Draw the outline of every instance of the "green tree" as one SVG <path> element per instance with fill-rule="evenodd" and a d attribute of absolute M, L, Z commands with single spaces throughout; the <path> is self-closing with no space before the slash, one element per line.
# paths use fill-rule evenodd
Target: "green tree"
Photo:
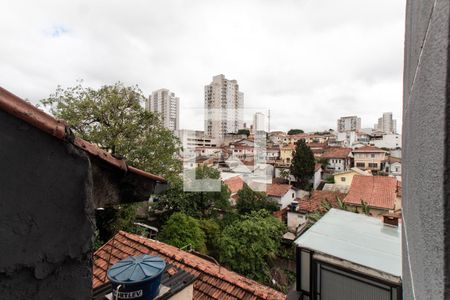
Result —
<path fill-rule="evenodd" d="M 124 157 L 130 165 L 165 177 L 169 180 L 175 180 L 181 171 L 181 164 L 174 155 L 180 150 L 180 144 L 170 131 L 163 127 L 158 115 L 144 110 L 143 105 L 146 98 L 137 86 L 125 86 L 119 82 L 112 85 L 103 86 L 98 89 L 83 87 L 81 83 L 75 86 L 64 89 L 59 86 L 54 93 L 47 98 L 42 100 L 42 104 L 57 118 L 65 120 L 71 128 L 75 135 L 87 140 L 110 152 L 117 157 Z M 101 216 L 97 215 L 96 221 L 99 232 L 99 238 L 104 241 L 108 239 L 119 230 L 133 231 L 135 227 L 131 225 L 135 217 L 134 206 L 109 207 L 103 211 Z"/>
<path fill-rule="evenodd" d="M 270 282 L 270 263 L 279 250 L 281 238 L 286 229 L 283 223 L 274 217 L 266 210 L 261 210 L 244 216 L 238 221 L 226 227 L 223 231 L 219 242 L 220 256 L 220 261 L 235 271 L 258 281 L 266 284 Z"/>
<path fill-rule="evenodd" d="M 186 214 L 196 218 L 207 219 L 218 215 L 230 209 L 230 204 L 229 200 L 230 194 L 227 187 L 222 182 L 220 192 L 184 192 L 183 189 L 182 183 L 178 182 L 171 188 L 158 197 L 158 201 L 152 205 L 151 210 L 154 213 L 160 215 L 162 220 L 166 220 L 173 212 L 183 212 Z M 213 168 L 206 166 L 199 166 L 196 170 L 196 179 L 220 179 L 220 172 Z"/>
<path fill-rule="evenodd" d="M 239 129 L 237 133 L 239 135 L 245 134 L 245 135 L 249 136 L 250 134 L 250 130 L 248 129 Z"/>
<path fill-rule="evenodd" d="M 293 155 L 292 163 L 290 169 L 291 173 L 296 179 L 296 186 L 303 189 L 307 189 L 310 180 L 314 174 L 315 165 L 315 161 L 314 156 L 310 148 L 306 144 L 304 139 L 300 139 L 297 143 Z"/>
<path fill-rule="evenodd" d="M 239 214 L 246 214 L 263 209 L 264 209 L 270 212 L 273 212 L 279 209 L 277 202 L 269 198 L 265 193 L 253 191 L 251 188 L 245 185 L 242 189 L 238 191 L 238 199 L 236 203 L 236 208 Z"/>
<path fill-rule="evenodd" d="M 214 257 L 218 257 L 218 250 L 219 252 L 218 243 L 220 238 L 221 230 L 221 229 L 218 223 L 213 219 L 203 219 L 198 222 L 200 222 L 200 226 L 203 231 L 205 235 L 205 241 L 206 247 L 208 251 L 208 254 Z"/>
<path fill-rule="evenodd" d="M 72 129 L 76 135 L 93 143 L 117 156 L 126 158 L 129 164 L 141 169 L 170 178 L 180 174 L 182 164 L 174 157 L 180 148 L 180 143 L 169 130 L 163 127 L 158 115 L 144 110 L 143 106 L 146 98 L 137 86 L 125 86 L 119 82 L 112 85 L 105 85 L 98 89 L 84 87 L 80 84 L 64 89 L 59 86 L 54 94 L 50 95 L 47 99 L 42 100 L 43 105 L 57 118 L 65 120 Z"/>
<path fill-rule="evenodd" d="M 161 241 L 180 248 L 186 249 L 190 247 L 193 249 L 202 253 L 206 253 L 206 240 L 205 234 L 201 228 L 199 221 L 181 212 L 177 212 L 172 215 L 167 222 L 163 227 L 159 235 L 159 238 Z"/>
<path fill-rule="evenodd" d="M 289 135 L 293 135 L 300 134 L 304 133 L 304 131 L 300 129 L 290 129 L 287 134 Z"/>

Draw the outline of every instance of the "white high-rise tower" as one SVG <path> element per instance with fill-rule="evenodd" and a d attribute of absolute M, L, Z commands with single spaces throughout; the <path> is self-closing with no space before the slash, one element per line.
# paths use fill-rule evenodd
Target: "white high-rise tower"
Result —
<path fill-rule="evenodd" d="M 160 89 L 153 92 L 149 97 L 146 104 L 146 109 L 152 112 L 156 112 L 160 114 L 162 122 L 165 128 L 174 131 L 179 129 L 179 98 L 175 96 L 175 94 L 171 92 L 167 89 Z"/>
<path fill-rule="evenodd" d="M 236 133 L 243 125 L 243 113 L 244 97 L 243 93 L 239 91 L 239 86 L 236 80 L 227 80 L 224 75 L 220 74 L 221 75 L 214 76 L 211 84 L 205 86 L 205 135 L 215 138 L 220 138 L 229 133 Z"/>

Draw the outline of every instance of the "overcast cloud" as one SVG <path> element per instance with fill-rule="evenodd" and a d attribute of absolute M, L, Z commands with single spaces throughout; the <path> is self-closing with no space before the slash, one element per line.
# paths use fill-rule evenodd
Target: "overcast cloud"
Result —
<path fill-rule="evenodd" d="M 402 80 L 405 0 L 323 0 L 193 1 L 149 0 L 135 1 L 30 1 L 14 0 L 2 5 L 0 60 L 0 85 L 14 93 L 35 103 L 53 92 L 57 85 L 72 86 L 79 79 L 83 79 L 86 85 L 94 87 L 119 81 L 129 84 L 138 84 L 146 95 L 159 88 L 168 88 L 181 98 L 181 128 L 203 129 L 203 121 L 197 112 L 203 105 L 204 85 L 209 84 L 213 75 L 224 74 L 230 79 L 236 79 L 245 95 L 245 106 L 259 110 L 271 110 L 273 130 L 287 130 L 291 128 L 318 130 L 336 127 L 336 119 L 341 116 L 356 115 L 362 117 L 362 127 L 372 127 L 382 112 L 391 111 L 401 127 Z"/>

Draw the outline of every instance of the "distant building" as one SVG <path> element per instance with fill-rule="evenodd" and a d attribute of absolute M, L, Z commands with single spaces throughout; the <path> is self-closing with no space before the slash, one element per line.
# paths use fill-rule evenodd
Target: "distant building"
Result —
<path fill-rule="evenodd" d="M 382 117 L 378 119 L 378 123 L 373 127 L 375 127 L 374 129 L 382 132 L 388 134 L 396 133 L 397 131 L 397 121 L 393 119 L 393 115 L 392 112 L 387 112 L 383 113 Z"/>
<path fill-rule="evenodd" d="M 356 116 L 348 116 L 346 117 L 341 117 L 341 118 L 337 120 L 337 130 L 338 132 L 357 131 L 361 129 L 361 118 L 360 118 Z"/>
<path fill-rule="evenodd" d="M 258 112 L 254 114 L 253 123 L 253 131 L 256 132 L 262 131 L 266 131 L 265 119 L 265 115 L 262 113 Z"/>
<path fill-rule="evenodd" d="M 386 151 L 376 147 L 368 146 L 362 146 L 364 147 L 357 148 L 353 150 L 354 165 L 358 168 L 363 170 L 382 171 L 386 156 Z"/>
<path fill-rule="evenodd" d="M 326 170 L 337 172 L 340 172 L 345 171 L 349 169 L 351 165 L 351 159 L 350 155 L 353 149 L 349 148 L 330 148 L 326 150 L 322 156 L 322 158 L 326 159 L 327 163 Z"/>
<path fill-rule="evenodd" d="M 179 98 L 175 96 L 175 94 L 171 92 L 167 89 L 160 89 L 153 92 L 152 93 L 147 100 L 146 109 L 152 112 L 160 113 L 161 120 L 165 128 L 174 131 L 179 129 Z"/>
<path fill-rule="evenodd" d="M 239 86 L 236 80 L 227 80 L 224 75 L 220 74 L 221 75 L 214 76 L 211 84 L 205 86 L 205 134 L 210 137 L 217 138 L 221 138 L 229 133 L 237 133 L 239 129 L 243 128 L 243 117 L 244 95 L 239 89 Z"/>
<path fill-rule="evenodd" d="M 383 134 L 381 138 L 374 138 L 370 140 L 370 143 L 377 147 L 382 148 L 394 149 L 401 148 L 402 144 L 401 143 L 402 139 L 400 134 L 392 133 L 388 134 Z"/>

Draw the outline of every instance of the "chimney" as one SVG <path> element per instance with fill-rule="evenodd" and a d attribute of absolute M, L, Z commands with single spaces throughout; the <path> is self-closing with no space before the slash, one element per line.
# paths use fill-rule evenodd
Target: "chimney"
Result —
<path fill-rule="evenodd" d="M 389 226 L 398 227 L 399 219 L 400 216 L 397 214 L 393 213 L 383 214 L 383 222 L 384 224 Z"/>

